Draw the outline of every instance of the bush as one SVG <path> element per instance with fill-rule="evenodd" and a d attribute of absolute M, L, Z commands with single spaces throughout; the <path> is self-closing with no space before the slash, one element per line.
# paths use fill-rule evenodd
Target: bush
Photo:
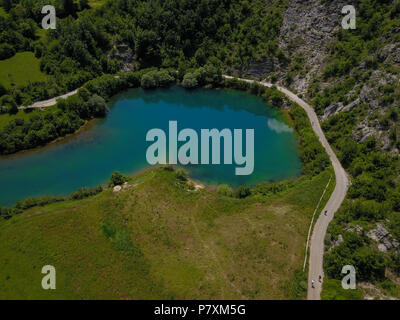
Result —
<path fill-rule="evenodd" d="M 91 114 L 95 116 L 105 116 L 108 111 L 108 108 L 105 100 L 100 96 L 96 94 L 95 94 L 87 101 Z"/>
<path fill-rule="evenodd" d="M 77 191 L 72 193 L 71 194 L 69 198 L 73 200 L 78 200 L 83 199 L 88 197 L 93 196 L 103 191 L 103 188 L 100 186 L 96 186 L 98 187 L 86 188 L 81 188 Z"/>
<path fill-rule="evenodd" d="M 16 52 L 14 48 L 10 45 L 6 43 L 2 44 L 0 44 L 0 60 L 2 60 L 10 58 L 15 55 Z"/>
<path fill-rule="evenodd" d="M 174 171 L 174 167 L 172 165 L 168 164 L 164 166 L 163 169 L 167 171 L 171 171 L 170 172 Z"/>
<path fill-rule="evenodd" d="M 53 203 L 63 201 L 65 200 L 65 198 L 61 196 L 45 196 L 41 197 L 33 198 L 29 197 L 22 201 L 17 201 L 14 207 L 17 209 L 24 210 L 34 207 L 38 206 L 42 206 Z"/>
<path fill-rule="evenodd" d="M 6 94 L 7 94 L 7 90 L 6 89 L 3 85 L 4 84 L 0 83 L 0 97 Z"/>
<path fill-rule="evenodd" d="M 117 171 L 115 171 L 111 176 L 108 183 L 109 187 L 113 187 L 117 185 L 121 185 L 129 180 L 130 179 L 126 176 Z"/>
<path fill-rule="evenodd" d="M 171 76 L 167 70 L 159 70 L 161 71 L 157 72 L 156 76 L 158 84 L 158 86 L 162 87 L 166 87 L 168 86 L 175 81 L 174 77 Z"/>
<path fill-rule="evenodd" d="M 157 83 L 156 79 L 155 74 L 154 72 L 150 72 L 145 74 L 144 74 L 141 79 L 141 87 L 145 89 L 155 88 L 157 87 Z"/>
<path fill-rule="evenodd" d="M 234 193 L 234 197 L 241 199 L 248 197 L 251 193 L 251 191 L 249 187 L 247 186 L 239 186 L 235 191 Z"/>
<path fill-rule="evenodd" d="M 187 171 L 181 168 L 176 171 L 175 175 L 177 179 L 183 181 L 187 181 L 188 179 L 188 175 Z"/>
<path fill-rule="evenodd" d="M 182 82 L 182 86 L 186 88 L 194 88 L 198 86 L 198 83 L 196 75 L 193 73 L 186 73 L 184 77 Z"/>
<path fill-rule="evenodd" d="M 225 196 L 231 197 L 233 196 L 233 192 L 232 188 L 225 184 L 221 184 L 223 185 L 218 186 L 217 191 L 218 194 Z"/>

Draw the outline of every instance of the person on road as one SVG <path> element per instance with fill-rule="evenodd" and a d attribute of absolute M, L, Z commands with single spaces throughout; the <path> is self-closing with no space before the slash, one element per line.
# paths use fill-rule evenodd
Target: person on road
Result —
<path fill-rule="evenodd" d="M 319 280 L 320 284 L 322 281 L 322 277 L 323 276 L 319 275 Z"/>
<path fill-rule="evenodd" d="M 325 216 L 327 216 L 327 210 L 325 210 L 324 213 Z"/>
<path fill-rule="evenodd" d="M 312 280 L 312 288 L 315 288 L 315 282 L 316 281 Z"/>

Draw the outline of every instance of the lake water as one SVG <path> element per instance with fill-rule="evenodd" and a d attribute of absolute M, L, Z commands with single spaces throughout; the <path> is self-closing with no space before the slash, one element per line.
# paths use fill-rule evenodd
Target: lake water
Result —
<path fill-rule="evenodd" d="M 285 124 L 277 111 L 269 107 L 259 98 L 244 92 L 229 90 L 200 89 L 191 91 L 178 87 L 169 88 L 147 91 L 140 89 L 133 89 L 115 96 L 110 103 L 110 111 L 105 119 L 96 120 L 93 126 L 66 140 L 38 150 L 7 157 L 0 158 L 0 205 L 10 205 L 29 196 L 56 195 L 65 195 L 82 187 L 88 187 L 105 183 L 114 170 L 129 174 L 149 167 L 146 160 L 146 150 L 153 142 L 146 142 L 146 133 L 152 128 L 162 128 L 167 134 L 169 121 L 178 121 L 178 131 L 187 128 L 192 128 L 200 135 L 200 129 L 244 129 L 254 129 L 254 156 L 255 162 L 253 174 L 248 176 L 235 176 L 235 165 L 196 165 L 186 166 L 192 178 L 207 184 L 215 185 L 225 183 L 235 187 L 239 185 L 252 185 L 264 181 L 276 181 L 299 176 L 301 172 L 301 164 L 298 153 L 297 139 L 292 129 Z"/>

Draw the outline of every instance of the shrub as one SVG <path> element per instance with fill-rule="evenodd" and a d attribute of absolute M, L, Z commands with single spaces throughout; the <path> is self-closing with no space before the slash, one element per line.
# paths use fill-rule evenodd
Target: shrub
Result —
<path fill-rule="evenodd" d="M 234 195 L 234 197 L 242 199 L 248 197 L 251 193 L 251 191 L 249 187 L 247 186 L 240 186 L 235 190 Z"/>
<path fill-rule="evenodd" d="M 115 171 L 111 176 L 109 180 L 108 185 L 111 187 L 113 187 L 117 185 L 122 185 L 123 183 L 128 181 L 129 179 L 128 177 L 124 175 L 117 171 Z"/>
<path fill-rule="evenodd" d="M 10 58 L 15 55 L 16 52 L 13 46 L 12 46 L 7 43 L 3 43 L 5 44 L 0 44 L 0 60 L 6 59 Z"/>
<path fill-rule="evenodd" d="M 175 81 L 174 77 L 171 76 L 167 70 L 161 70 L 156 74 L 158 85 L 158 86 L 162 87 L 166 87 L 168 86 Z"/>
<path fill-rule="evenodd" d="M 107 105 L 105 100 L 100 96 L 96 94 L 95 94 L 87 101 L 91 114 L 93 114 L 95 116 L 105 116 L 108 111 Z"/>
<path fill-rule="evenodd" d="M 83 100 L 87 102 L 89 99 L 91 95 L 88 89 L 84 87 L 83 87 L 78 90 L 78 94 Z"/>
<path fill-rule="evenodd" d="M 183 181 L 187 181 L 188 179 L 188 174 L 186 170 L 182 169 L 178 169 L 175 174 L 177 179 Z"/>
<path fill-rule="evenodd" d="M 83 199 L 88 197 L 93 196 L 103 191 L 103 188 L 100 186 L 96 186 L 98 187 L 86 188 L 81 188 L 77 191 L 72 193 L 71 194 L 69 198 L 73 200 L 78 200 Z"/>
<path fill-rule="evenodd" d="M 141 87 L 145 89 L 155 88 L 157 87 L 157 83 L 156 79 L 155 74 L 154 72 L 150 72 L 145 74 L 144 74 L 141 79 Z"/>
<path fill-rule="evenodd" d="M 172 171 L 170 172 L 174 171 L 174 167 L 172 165 L 168 164 L 164 166 L 163 169 L 167 171 Z"/>
<path fill-rule="evenodd" d="M 182 86 L 186 88 L 194 88 L 198 86 L 198 83 L 196 75 L 193 73 L 186 73 L 184 77 L 182 82 Z"/>
<path fill-rule="evenodd" d="M 225 196 L 231 197 L 233 196 L 233 192 L 232 188 L 225 184 L 221 184 L 223 185 L 218 186 L 217 191 L 218 194 Z"/>
<path fill-rule="evenodd" d="M 0 97 L 6 94 L 7 94 L 7 90 L 6 89 L 3 85 L 4 84 L 0 83 Z"/>
<path fill-rule="evenodd" d="M 33 198 L 29 197 L 22 201 L 17 201 L 15 205 L 16 210 L 17 209 L 24 210 L 34 207 L 38 206 L 42 206 L 53 203 L 63 201 L 65 200 L 65 198 L 61 196 L 45 196 L 41 197 Z"/>

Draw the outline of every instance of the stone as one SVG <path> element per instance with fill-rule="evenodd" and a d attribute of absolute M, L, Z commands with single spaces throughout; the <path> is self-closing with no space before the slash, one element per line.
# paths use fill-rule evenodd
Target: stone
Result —
<path fill-rule="evenodd" d="M 378 250 L 381 252 L 387 252 L 387 249 L 385 245 L 383 244 L 379 244 L 378 246 Z"/>
<path fill-rule="evenodd" d="M 117 193 L 117 192 L 121 191 L 122 187 L 121 189 L 121 186 L 118 185 L 113 188 L 113 192 Z"/>

